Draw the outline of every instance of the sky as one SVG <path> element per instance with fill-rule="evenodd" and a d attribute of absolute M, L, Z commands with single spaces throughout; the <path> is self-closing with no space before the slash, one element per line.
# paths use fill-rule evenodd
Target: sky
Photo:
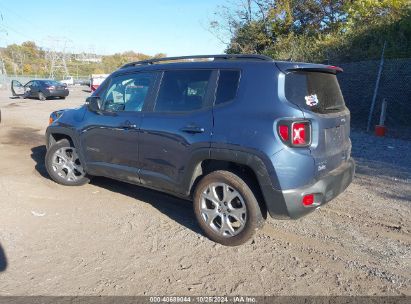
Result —
<path fill-rule="evenodd" d="M 165 53 L 170 56 L 201 54 L 216 54 L 224 52 L 225 46 L 207 30 L 208 24 L 219 5 L 225 4 L 227 0 L 157 0 L 147 1 L 139 0 L 111 0 L 107 1 L 87 0 L 54 1 L 46 0 L 15 0 L 11 1 L 0 0 L 0 48 L 13 43 L 20 43 L 30 40 L 43 47 L 49 48 L 52 44 L 61 49 L 65 46 L 72 52 L 90 52 L 104 55 L 127 51 L 133 51 L 153 55 L 157 53 Z"/>

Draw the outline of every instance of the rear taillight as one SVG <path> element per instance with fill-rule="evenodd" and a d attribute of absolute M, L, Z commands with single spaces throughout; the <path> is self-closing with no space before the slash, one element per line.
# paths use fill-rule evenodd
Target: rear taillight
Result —
<path fill-rule="evenodd" d="M 288 141 L 289 139 L 289 127 L 286 125 L 280 125 L 279 128 L 279 134 L 282 140 L 284 141 Z"/>
<path fill-rule="evenodd" d="M 311 145 L 311 126 L 309 121 L 281 121 L 278 125 L 278 133 L 282 141 L 286 144 L 293 147 L 305 147 Z"/>
<path fill-rule="evenodd" d="M 292 145 L 297 146 L 305 146 L 309 144 L 310 142 L 310 127 L 309 122 L 294 122 L 291 127 L 292 131 L 292 140 L 291 138 Z"/>

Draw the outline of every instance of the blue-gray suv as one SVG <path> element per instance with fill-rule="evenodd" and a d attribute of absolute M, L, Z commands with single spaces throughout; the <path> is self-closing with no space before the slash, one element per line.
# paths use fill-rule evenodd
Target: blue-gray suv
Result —
<path fill-rule="evenodd" d="M 346 189 L 353 179 L 355 167 L 351 154 L 350 127 L 350 111 L 346 108 L 336 75 L 343 70 L 335 66 L 275 61 L 268 57 L 259 55 L 216 55 L 212 56 L 190 56 L 154 59 L 126 64 L 107 78 L 81 108 L 52 112 L 46 134 L 47 152 L 45 161 L 48 173 L 53 180 L 64 185 L 83 185 L 93 176 L 103 176 L 158 190 L 193 201 L 195 215 L 204 233 L 211 239 L 222 244 L 232 246 L 244 243 L 262 226 L 268 214 L 274 218 L 285 219 L 301 217 L 330 201 Z"/>

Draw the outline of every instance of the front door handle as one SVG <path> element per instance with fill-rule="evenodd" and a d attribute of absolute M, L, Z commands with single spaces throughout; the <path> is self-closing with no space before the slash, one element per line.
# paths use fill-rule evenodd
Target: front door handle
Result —
<path fill-rule="evenodd" d="M 192 134 L 197 133 L 202 133 L 206 130 L 204 128 L 193 125 L 190 125 L 186 126 L 180 129 L 183 132 Z"/>

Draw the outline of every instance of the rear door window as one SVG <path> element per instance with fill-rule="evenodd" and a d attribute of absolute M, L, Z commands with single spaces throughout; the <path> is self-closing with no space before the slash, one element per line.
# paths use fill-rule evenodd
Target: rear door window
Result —
<path fill-rule="evenodd" d="M 328 113 L 337 112 L 345 109 L 345 105 L 344 101 L 337 78 L 334 74 L 315 72 L 292 72 L 285 75 L 285 95 L 288 100 L 304 109 L 317 113 L 323 114 Z"/>
<path fill-rule="evenodd" d="M 206 96 L 212 72 L 211 70 L 176 70 L 174 71 L 165 71 L 161 84 L 154 110 L 156 112 L 188 112 L 200 109 L 206 104 Z"/>
<path fill-rule="evenodd" d="M 217 88 L 215 104 L 216 105 L 228 102 L 234 99 L 236 96 L 238 88 L 240 76 L 240 71 L 230 70 L 220 70 L 219 78 L 218 83 L 218 88 Z"/>

